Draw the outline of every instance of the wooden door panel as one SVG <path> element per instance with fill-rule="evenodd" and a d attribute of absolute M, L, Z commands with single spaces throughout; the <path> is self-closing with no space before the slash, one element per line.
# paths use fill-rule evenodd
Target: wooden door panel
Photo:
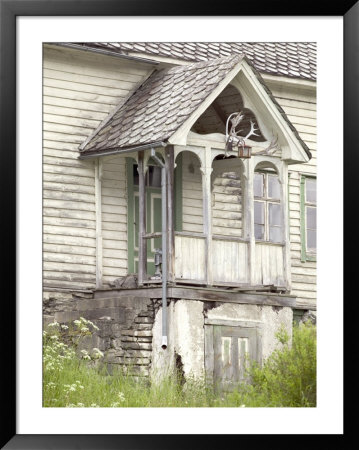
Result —
<path fill-rule="evenodd" d="M 246 370 L 251 360 L 260 362 L 260 335 L 258 327 L 254 326 L 247 327 L 241 326 L 210 325 L 206 323 L 205 342 L 205 347 L 206 369 L 207 373 L 222 390 L 231 390 L 237 383 L 246 381 Z"/>

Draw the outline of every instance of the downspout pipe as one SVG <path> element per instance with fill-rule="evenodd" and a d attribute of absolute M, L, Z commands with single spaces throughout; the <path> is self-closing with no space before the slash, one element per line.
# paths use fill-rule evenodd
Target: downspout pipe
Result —
<path fill-rule="evenodd" d="M 157 163 L 161 168 L 161 195 L 162 199 L 161 203 L 162 211 L 162 344 L 161 346 L 163 350 L 167 349 L 167 197 L 166 174 L 166 166 L 157 156 L 153 147 L 151 150 L 151 156 Z"/>

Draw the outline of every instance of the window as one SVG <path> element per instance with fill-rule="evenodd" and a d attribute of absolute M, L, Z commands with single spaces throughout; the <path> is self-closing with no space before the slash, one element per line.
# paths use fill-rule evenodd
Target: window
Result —
<path fill-rule="evenodd" d="M 282 210 L 280 200 L 280 185 L 278 177 L 275 173 L 261 172 L 255 172 L 254 177 L 254 230 L 256 240 L 262 240 L 277 243 L 281 243 L 283 239 Z"/>
<path fill-rule="evenodd" d="M 312 261 L 316 259 L 316 188 L 316 179 L 309 176 L 302 175 L 301 180 L 301 230 L 302 252 L 302 262 L 313 260 Z"/>
<path fill-rule="evenodd" d="M 145 179 L 145 183 L 146 187 L 155 187 L 160 188 L 161 186 L 161 168 L 157 166 L 149 165 L 146 172 Z M 139 177 L 137 169 L 138 166 L 135 163 L 133 166 L 133 184 L 138 187 L 139 181 Z"/>

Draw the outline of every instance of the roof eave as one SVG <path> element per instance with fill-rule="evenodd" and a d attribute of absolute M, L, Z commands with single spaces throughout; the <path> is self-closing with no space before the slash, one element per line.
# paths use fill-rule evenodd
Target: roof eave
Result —
<path fill-rule="evenodd" d="M 152 148 L 165 147 L 169 144 L 165 141 L 157 141 L 150 143 L 144 144 L 137 146 L 124 148 L 122 147 L 110 149 L 102 149 L 97 151 L 85 153 L 85 152 L 79 155 L 78 159 L 88 159 L 105 156 L 125 154 L 132 153 Z"/>

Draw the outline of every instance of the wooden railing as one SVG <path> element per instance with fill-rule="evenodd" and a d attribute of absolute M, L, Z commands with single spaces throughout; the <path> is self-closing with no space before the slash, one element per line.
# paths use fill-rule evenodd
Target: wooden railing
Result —
<path fill-rule="evenodd" d="M 266 286 L 270 285 L 281 286 L 285 285 L 284 258 L 285 244 L 279 244 L 257 241 L 255 245 L 254 260 L 254 278 L 251 283 L 250 274 L 249 241 L 239 237 L 213 235 L 212 241 L 212 285 L 247 285 Z M 175 277 L 176 281 L 190 282 L 194 284 L 207 284 L 207 272 L 206 237 L 203 233 L 175 232 Z M 151 233 L 144 237 L 148 239 L 160 238 L 161 233 Z"/>

